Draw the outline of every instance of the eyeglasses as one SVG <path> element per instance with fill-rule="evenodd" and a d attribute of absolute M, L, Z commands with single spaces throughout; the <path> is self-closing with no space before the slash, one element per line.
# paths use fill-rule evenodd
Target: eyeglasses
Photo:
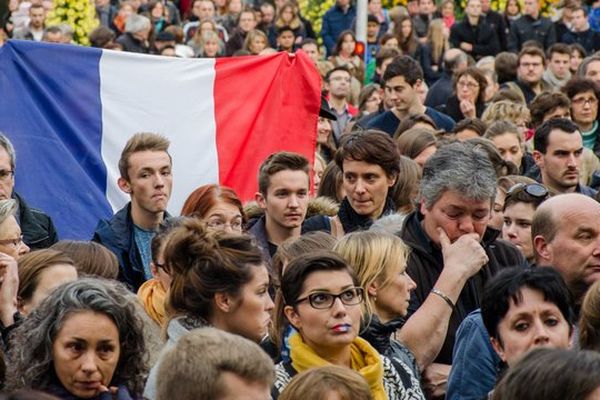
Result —
<path fill-rule="evenodd" d="M 598 103 L 598 99 L 594 97 L 590 98 L 580 98 L 574 99 L 572 100 L 572 104 L 579 106 L 582 106 L 586 104 L 587 103 L 592 106 Z"/>
<path fill-rule="evenodd" d="M 11 178 L 14 174 L 14 171 L 10 170 L 0 170 L 0 181 L 6 181 Z"/>
<path fill-rule="evenodd" d="M 0 240 L 0 245 L 8 246 L 12 246 L 17 249 L 21 247 L 23 244 L 23 235 L 21 235 L 17 238 L 13 239 L 6 239 Z"/>
<path fill-rule="evenodd" d="M 237 231 L 241 231 L 242 229 L 242 225 L 243 225 L 241 221 L 235 221 L 227 222 L 220 220 L 210 220 L 207 222 L 207 226 L 214 229 L 225 230 L 226 227 L 230 227 L 231 230 Z"/>
<path fill-rule="evenodd" d="M 319 309 L 329 309 L 334 306 L 335 300 L 339 298 L 344 305 L 350 306 L 362 303 L 364 296 L 364 292 L 363 288 L 357 287 L 352 287 L 336 295 L 328 292 L 314 292 L 305 297 L 299 299 L 295 302 L 297 304 L 308 300 L 312 308 Z"/>
<path fill-rule="evenodd" d="M 531 63 L 524 62 L 520 64 L 520 66 L 526 68 L 526 69 L 529 68 L 533 67 L 534 68 L 542 67 L 544 65 L 541 63 L 535 63 L 533 62 Z"/>
<path fill-rule="evenodd" d="M 479 88 L 479 84 L 471 82 L 467 82 L 459 81 L 457 83 L 457 87 L 466 87 L 469 89 L 473 90 Z"/>
<path fill-rule="evenodd" d="M 548 189 L 545 186 L 538 183 L 526 184 L 522 183 L 518 183 L 514 185 L 507 191 L 506 198 L 512 197 L 517 195 L 523 192 L 532 198 L 541 200 L 546 199 L 549 195 Z"/>

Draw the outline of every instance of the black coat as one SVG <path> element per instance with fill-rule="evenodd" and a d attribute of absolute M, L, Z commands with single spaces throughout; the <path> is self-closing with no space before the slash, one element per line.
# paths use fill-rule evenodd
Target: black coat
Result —
<path fill-rule="evenodd" d="M 40 249 L 48 248 L 58 241 L 57 233 L 52 220 L 49 216 L 39 209 L 29 207 L 23 198 L 14 191 L 11 197 L 18 202 L 19 215 L 18 215 L 20 227 L 23 235 L 23 240 L 32 251 Z"/>
<path fill-rule="evenodd" d="M 471 52 L 466 52 L 477 60 L 485 56 L 494 56 L 499 53 L 501 49 L 498 37 L 496 33 L 484 18 L 479 18 L 478 24 L 474 26 L 470 24 L 466 16 L 462 21 L 454 24 L 451 29 L 449 40 L 453 47 L 460 48 L 460 43 L 465 42 L 474 46 Z"/>
<path fill-rule="evenodd" d="M 518 249 L 511 244 L 498 238 L 501 233 L 488 227 L 481 242 L 489 259 L 488 263 L 482 267 L 480 271 L 467 281 L 459 297 L 450 319 L 446 337 L 442 348 L 435 361 L 436 363 L 452 364 L 452 354 L 456 332 L 460 324 L 469 313 L 480 307 L 484 287 L 491 277 L 504 268 L 518 266 L 527 268 L 528 264 Z M 425 302 L 441 273 L 444 267 L 442 253 L 439 247 L 432 242 L 421 227 L 422 214 L 415 212 L 408 216 L 400 236 L 411 249 L 407 267 L 408 274 L 417 284 L 416 289 L 412 292 L 407 319 Z"/>
<path fill-rule="evenodd" d="M 599 50 L 600 50 L 600 32 L 596 32 L 591 29 L 581 32 L 576 32 L 570 31 L 566 33 L 562 36 L 562 41 L 566 44 L 572 44 L 577 43 L 584 47 L 587 55 L 590 55 Z"/>
<path fill-rule="evenodd" d="M 499 13 L 490 9 L 488 12 L 482 15 L 492 31 L 496 34 L 501 51 L 506 51 L 507 47 L 507 39 L 508 29 L 507 24 L 503 16 Z"/>
<path fill-rule="evenodd" d="M 518 53 L 526 41 L 534 40 L 541 44 L 546 50 L 556 42 L 556 37 L 555 28 L 551 20 L 545 17 L 540 17 L 536 19 L 528 15 L 524 15 L 516 20 L 511 26 L 508 42 L 508 51 Z"/>

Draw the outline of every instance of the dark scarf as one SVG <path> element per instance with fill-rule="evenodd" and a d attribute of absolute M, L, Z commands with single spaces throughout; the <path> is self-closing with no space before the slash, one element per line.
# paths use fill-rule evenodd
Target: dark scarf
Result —
<path fill-rule="evenodd" d="M 345 197 L 337 214 L 344 229 L 345 234 L 346 233 L 363 230 L 368 230 L 374 221 L 369 216 L 359 215 L 352 207 L 346 197 Z M 395 206 L 390 196 L 388 196 L 382 213 L 377 219 L 387 214 L 395 212 Z"/>
<path fill-rule="evenodd" d="M 385 324 L 380 321 L 376 315 L 372 315 L 368 326 L 364 327 L 360 335 L 360 336 L 366 340 L 381 354 L 386 354 L 391 346 L 391 335 L 399 329 L 404 323 L 404 318 L 399 318 L 392 320 Z"/>
<path fill-rule="evenodd" d="M 87 400 L 140 400 L 143 398 L 140 396 L 132 396 L 128 390 L 125 386 L 119 385 L 118 389 L 118 393 L 114 395 L 109 392 L 105 392 Z M 55 383 L 50 385 L 47 389 L 43 390 L 44 393 L 50 394 L 59 398 L 62 400 L 84 400 L 76 396 L 69 392 L 61 383 Z"/>

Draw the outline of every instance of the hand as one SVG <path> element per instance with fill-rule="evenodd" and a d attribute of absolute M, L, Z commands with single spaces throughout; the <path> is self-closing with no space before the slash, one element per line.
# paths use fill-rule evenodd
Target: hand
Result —
<path fill-rule="evenodd" d="M 0 319 L 5 327 L 7 327 L 14 324 L 14 315 L 17 310 L 17 294 L 19 285 L 18 268 L 16 260 L 12 257 L 4 253 L 0 253 Z"/>
<path fill-rule="evenodd" d="M 479 272 L 482 267 L 489 261 L 488 257 L 484 249 L 481 245 L 479 236 L 475 233 L 471 233 L 463 235 L 457 239 L 454 243 L 451 243 L 445 231 L 440 227 L 438 227 L 439 239 L 444 260 L 444 270 L 449 269 L 468 279 Z"/>
<path fill-rule="evenodd" d="M 449 365 L 437 363 L 433 363 L 424 370 L 422 376 L 423 386 L 429 397 L 443 397 L 447 390 L 447 384 L 451 366 Z"/>
<path fill-rule="evenodd" d="M 473 45 L 469 43 L 465 42 L 461 42 L 460 44 L 460 48 L 465 51 L 467 52 L 471 52 L 473 48 Z"/>
<path fill-rule="evenodd" d="M 473 102 L 472 102 L 468 100 L 461 100 L 460 103 L 460 107 L 461 111 L 465 117 L 470 118 L 476 118 L 476 108 Z"/>

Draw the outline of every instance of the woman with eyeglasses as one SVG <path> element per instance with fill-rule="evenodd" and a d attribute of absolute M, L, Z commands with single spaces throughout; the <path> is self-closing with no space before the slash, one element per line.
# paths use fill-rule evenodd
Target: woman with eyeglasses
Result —
<path fill-rule="evenodd" d="M 246 219 L 241 201 L 235 192 L 230 188 L 214 184 L 208 184 L 200 187 L 193 191 L 188 197 L 185 202 L 181 212 L 182 216 L 194 217 L 199 219 L 205 221 L 209 229 L 213 231 L 224 231 L 230 233 L 242 233 L 244 224 Z"/>
<path fill-rule="evenodd" d="M 364 291 L 353 271 L 343 259 L 333 252 L 321 251 L 295 258 L 289 264 L 282 278 L 280 290 L 285 303 L 284 312 L 289 322 L 299 332 L 289 337 L 290 360 L 279 363 L 276 367 L 276 378 L 272 392 L 272 396 L 275 400 L 295 375 L 310 369 L 331 365 L 336 365 L 352 369 L 362 375 L 367 382 L 374 400 L 395 399 L 411 399 L 411 392 L 404 387 L 403 381 L 389 358 L 382 356 L 365 340 L 359 337 Z"/>
<path fill-rule="evenodd" d="M 510 242 L 516 246 L 527 260 L 529 264 L 533 264 L 535 260 L 531 234 L 531 225 L 534 213 L 538 206 L 549 197 L 549 193 L 546 187 L 538 183 L 525 184 L 518 183 L 512 187 L 508 191 L 505 198 L 503 212 L 502 238 Z"/>
<path fill-rule="evenodd" d="M 466 118 L 480 118 L 485 108 L 485 92 L 487 85 L 487 80 L 481 71 L 476 67 L 471 67 L 466 70 L 458 74 L 454 79 L 454 94 L 448 98 L 444 112 L 451 117 L 456 123 Z"/>
<path fill-rule="evenodd" d="M 407 258 L 410 250 L 399 237 L 387 233 L 366 231 L 351 233 L 345 236 L 335 245 L 334 250 L 353 267 L 366 296 L 363 305 L 363 317 L 364 325 L 360 335 L 381 353 L 390 359 L 405 383 L 407 391 L 413 392 L 410 398 L 425 398 L 420 386 L 420 369 L 411 351 L 396 339 L 396 333 L 403 324 L 403 319 L 407 314 L 411 293 L 417 286 L 406 272 Z"/>
<path fill-rule="evenodd" d="M 15 217 L 15 214 L 17 210 L 17 202 L 11 198 L 6 200 L 0 200 L 0 252 L 8 255 L 12 257 L 16 260 L 24 254 L 29 252 L 29 248 L 23 241 L 22 233 L 19 225 Z"/>

